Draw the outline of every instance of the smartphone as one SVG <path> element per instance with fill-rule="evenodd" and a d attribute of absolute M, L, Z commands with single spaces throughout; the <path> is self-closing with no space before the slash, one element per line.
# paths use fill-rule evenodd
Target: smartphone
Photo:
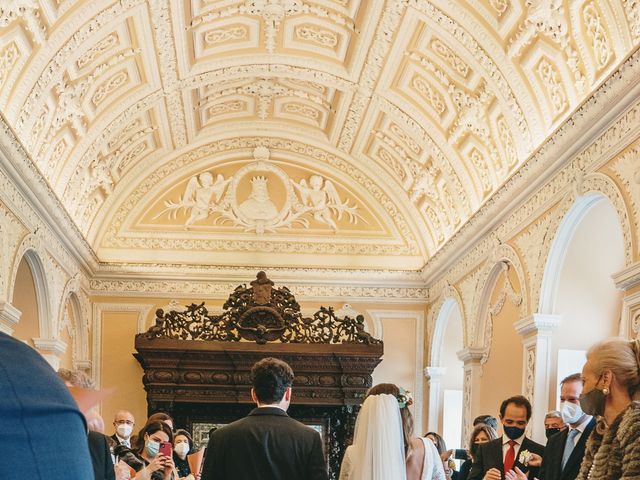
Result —
<path fill-rule="evenodd" d="M 466 460 L 469 458 L 467 450 L 463 449 L 455 449 L 454 452 L 454 458 L 460 460 Z"/>
<path fill-rule="evenodd" d="M 159 449 L 159 453 L 168 457 L 172 457 L 172 444 L 169 442 L 161 442 L 160 445 Z"/>

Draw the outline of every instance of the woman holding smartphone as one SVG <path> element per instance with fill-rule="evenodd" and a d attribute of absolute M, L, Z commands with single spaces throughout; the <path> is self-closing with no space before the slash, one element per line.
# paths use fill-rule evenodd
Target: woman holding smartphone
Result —
<path fill-rule="evenodd" d="M 131 465 L 137 472 L 134 480 L 173 480 L 178 477 L 174 473 L 175 467 L 170 449 L 171 443 L 173 436 L 172 432 L 168 425 L 163 422 L 157 421 L 155 422 L 147 423 L 138 434 L 133 450 L 133 452 L 136 456 L 144 465 L 140 470 L 139 463 L 137 466 Z"/>

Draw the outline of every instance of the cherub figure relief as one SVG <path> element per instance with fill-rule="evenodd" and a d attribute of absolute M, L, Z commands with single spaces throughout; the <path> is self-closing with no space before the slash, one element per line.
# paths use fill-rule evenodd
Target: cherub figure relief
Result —
<path fill-rule="evenodd" d="M 313 175 L 309 177 L 309 183 L 303 178 L 298 184 L 291 179 L 291 184 L 298 193 L 300 197 L 300 205 L 299 210 L 312 212 L 315 220 L 330 226 L 336 232 L 338 228 L 333 215 L 337 213 L 337 219 L 340 220 L 344 212 L 348 213 L 350 223 L 356 223 L 358 216 L 356 212 L 357 207 L 348 205 L 348 202 L 342 202 L 335 187 L 331 181 L 319 175 Z"/>
<path fill-rule="evenodd" d="M 219 203 L 226 188 L 231 179 L 225 179 L 222 174 L 218 174 L 214 182 L 213 175 L 209 172 L 204 172 L 199 175 L 191 178 L 188 183 L 184 194 L 181 198 L 179 202 L 175 203 L 168 201 L 164 203 L 169 211 L 170 210 L 169 218 L 175 218 L 177 210 L 183 208 L 190 210 L 190 215 L 184 225 L 189 226 L 198 221 L 208 217 L 212 209 Z M 165 209 L 158 217 L 166 211 Z"/>

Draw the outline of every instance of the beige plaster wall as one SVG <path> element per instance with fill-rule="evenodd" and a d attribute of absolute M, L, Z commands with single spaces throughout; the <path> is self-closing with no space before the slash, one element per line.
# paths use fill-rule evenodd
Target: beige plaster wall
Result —
<path fill-rule="evenodd" d="M 12 304 L 21 312 L 20 320 L 14 329 L 13 334 L 14 337 L 27 342 L 30 346 L 34 347 L 33 338 L 40 337 L 39 319 L 37 299 L 35 285 L 32 273 L 27 261 L 24 257 L 19 264 L 16 275 Z"/>
<path fill-rule="evenodd" d="M 482 369 L 482 385 L 479 403 L 480 413 L 498 415 L 501 402 L 508 397 L 522 393 L 523 352 L 522 339 L 513 326 L 514 322 L 520 319 L 520 309 L 508 300 L 507 300 L 499 314 L 493 318 L 493 333 L 490 354 L 486 363 Z M 491 299 L 491 305 L 495 303 L 504 284 L 506 274 L 502 272 L 497 281 Z M 519 291 L 517 279 L 510 268 L 510 280 L 515 290 Z"/>

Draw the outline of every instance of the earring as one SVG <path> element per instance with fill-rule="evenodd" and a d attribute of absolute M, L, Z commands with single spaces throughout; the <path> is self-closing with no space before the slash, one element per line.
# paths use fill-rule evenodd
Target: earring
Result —
<path fill-rule="evenodd" d="M 604 395 L 608 395 L 609 393 L 609 389 L 605 387 L 602 391 Z"/>

